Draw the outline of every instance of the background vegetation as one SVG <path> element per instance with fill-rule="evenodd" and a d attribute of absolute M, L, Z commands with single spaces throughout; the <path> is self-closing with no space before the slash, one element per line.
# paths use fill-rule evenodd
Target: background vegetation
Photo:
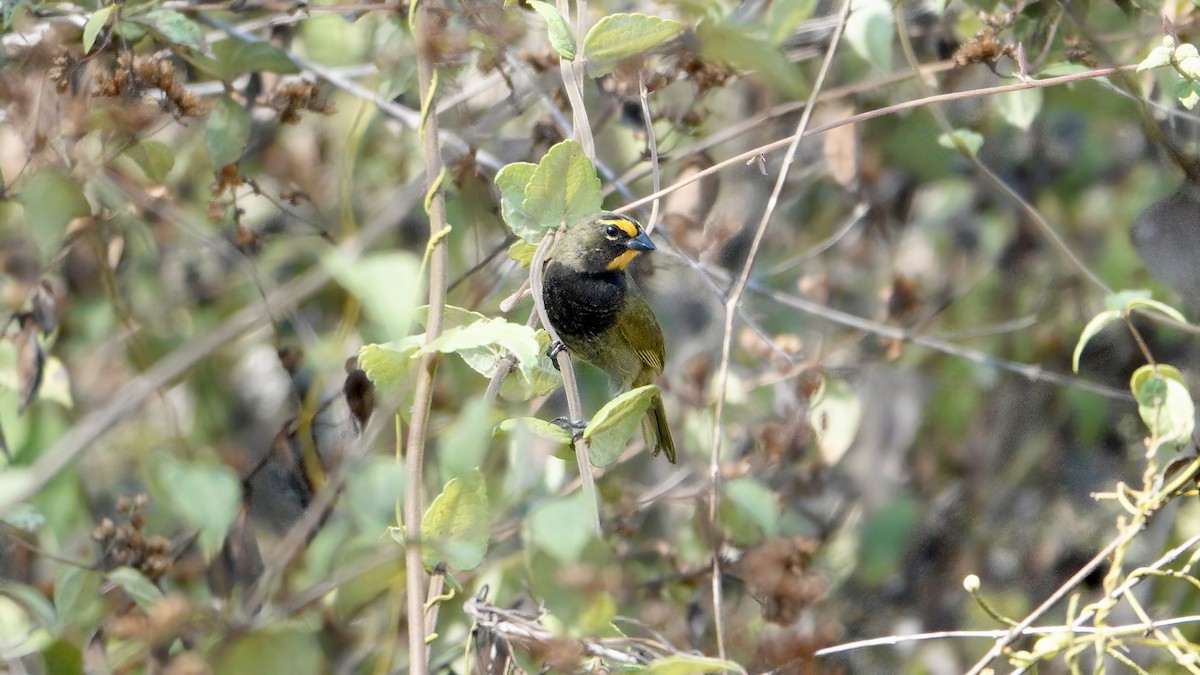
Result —
<path fill-rule="evenodd" d="M 1195 671 L 1200 507 L 1195 499 L 1191 373 L 1200 272 L 1195 121 L 1200 66 L 1192 3 L 815 2 L 350 3 L 6 0 L 0 4 L 0 294 L 5 320 L 0 361 L 0 657 L 10 672 L 337 673 L 554 671 L 962 672 L 986 667 Z M 565 397 L 523 285 L 560 224 L 599 208 L 628 210 L 654 231 L 659 250 L 634 268 L 665 328 L 668 352 L 662 388 L 681 455 L 678 466 L 647 455 L 633 429 L 645 392 L 610 403 L 602 376 L 585 366 Z M 590 435 L 576 447 L 547 421 L 581 402 Z"/>

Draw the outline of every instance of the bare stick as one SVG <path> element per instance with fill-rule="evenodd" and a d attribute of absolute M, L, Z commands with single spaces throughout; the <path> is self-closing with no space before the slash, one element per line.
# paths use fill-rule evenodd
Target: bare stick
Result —
<path fill-rule="evenodd" d="M 661 181 L 657 143 L 648 102 L 648 93 L 645 85 L 644 74 L 639 71 L 639 95 L 644 123 L 646 129 L 647 143 L 649 150 L 653 192 L 659 192 Z M 660 203 L 660 199 L 653 199 L 651 213 L 646 228 L 646 232 L 651 232 L 656 225 Z"/>
<path fill-rule="evenodd" d="M 813 107 L 840 41 L 851 4 L 850 0 L 843 0 L 841 13 L 809 99 L 795 133 L 790 137 L 787 151 L 745 261 L 741 274 L 726 299 L 721 359 L 717 379 L 717 394 L 711 447 L 710 470 L 709 517 L 713 533 L 718 531 L 717 518 L 719 502 L 721 436 L 722 432 L 722 417 L 728 380 L 734 320 L 737 308 L 746 289 L 751 271 L 765 232 L 784 186 L 789 169 L 794 160 L 800 140 L 804 137 L 812 113 Z M 715 549 L 712 558 L 712 592 L 719 657 L 725 659 L 725 651 L 722 609 L 720 557 Z"/>
<path fill-rule="evenodd" d="M 438 352 L 422 354 L 418 370 L 406 447 L 406 489 L 404 497 L 404 520 L 406 540 L 406 585 L 410 675 L 425 675 L 427 668 L 425 636 L 425 578 L 420 536 L 422 510 L 423 458 L 434 383 L 438 362 Z M 425 115 L 419 130 L 423 142 L 429 222 L 429 307 L 426 328 L 426 343 L 436 339 L 441 334 L 446 296 L 447 253 L 444 235 L 446 227 L 445 198 L 440 186 L 444 169 L 440 149 L 437 116 L 431 113 Z M 428 8 L 422 5 L 417 7 L 413 32 L 417 40 L 417 61 L 419 86 L 423 110 L 432 111 L 436 93 L 436 74 L 429 58 L 429 47 L 423 42 L 431 29 L 427 26 Z"/>
<path fill-rule="evenodd" d="M 552 344 L 560 341 L 559 335 L 549 321 L 546 311 L 542 292 L 543 284 L 544 263 L 556 234 L 550 231 L 543 239 L 533 257 L 530 271 L 531 287 L 537 315 L 549 334 Z M 587 500 L 591 506 L 592 528 L 597 537 L 601 536 L 599 516 L 599 504 L 594 477 L 588 453 L 587 443 L 582 437 L 574 439 L 573 443 L 582 487 Z M 570 421 L 583 420 L 582 404 L 569 352 L 565 349 L 559 351 L 556 356 L 557 363 L 562 375 L 564 392 L 567 399 Z"/>

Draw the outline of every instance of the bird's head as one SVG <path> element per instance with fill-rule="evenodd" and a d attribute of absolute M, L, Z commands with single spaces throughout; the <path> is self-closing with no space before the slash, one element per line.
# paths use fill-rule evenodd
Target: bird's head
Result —
<path fill-rule="evenodd" d="M 639 223 L 630 217 L 609 212 L 603 212 L 583 220 L 568 228 L 554 255 L 554 260 L 578 271 L 589 273 L 601 273 L 607 271 L 623 272 L 630 262 L 641 252 L 652 251 L 656 248 Z"/>

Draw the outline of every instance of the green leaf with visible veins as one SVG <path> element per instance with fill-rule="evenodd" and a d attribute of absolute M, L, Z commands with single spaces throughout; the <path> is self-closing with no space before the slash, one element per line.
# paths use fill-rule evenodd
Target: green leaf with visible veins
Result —
<path fill-rule="evenodd" d="M 589 441 L 589 459 L 594 466 L 603 467 L 610 463 L 620 456 L 629 440 L 640 426 L 641 421 L 650 404 L 652 397 L 660 391 L 656 385 L 646 385 L 627 392 L 613 399 L 597 412 L 584 431 L 583 437 Z"/>
<path fill-rule="evenodd" d="M 484 559 L 490 534 L 490 523 L 486 486 L 481 472 L 477 468 L 464 476 L 451 479 L 432 503 L 422 518 L 421 527 L 422 557 L 425 564 L 433 568 L 440 561 L 457 570 L 470 570 L 478 566 Z"/>
<path fill-rule="evenodd" d="M 584 218 L 600 211 L 602 203 L 601 183 L 591 162 L 586 156 L 578 143 L 568 139 L 553 146 L 540 161 L 524 192 L 524 210 L 544 229 L 553 229 L 562 224 L 571 225 Z"/>
<path fill-rule="evenodd" d="M 684 29 L 684 25 L 677 21 L 650 16 L 638 13 L 619 13 L 605 16 L 591 28 L 584 40 L 583 53 L 587 60 L 588 74 L 595 78 L 609 73 L 622 60 L 646 53 L 679 35 Z"/>

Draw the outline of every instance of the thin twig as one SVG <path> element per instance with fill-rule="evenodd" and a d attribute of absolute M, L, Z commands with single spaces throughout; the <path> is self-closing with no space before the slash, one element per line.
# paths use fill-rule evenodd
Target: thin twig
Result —
<path fill-rule="evenodd" d="M 575 140 L 579 142 L 585 155 L 594 163 L 596 158 L 595 146 L 585 105 L 582 87 L 583 83 L 582 59 L 576 62 L 560 58 L 559 65 L 565 91 L 571 106 Z M 582 0 L 577 0 L 577 16 L 575 41 L 582 53 L 583 30 L 586 20 L 586 3 Z M 559 12 L 569 25 L 571 13 L 569 0 L 557 0 L 556 5 Z"/>
<path fill-rule="evenodd" d="M 813 654 L 820 657 L 867 648 L 886 646 L 893 646 L 909 642 L 917 642 L 944 639 L 972 638 L 995 639 L 1004 637 L 1009 631 L 999 630 L 961 631 L 943 631 L 905 635 L 899 635 L 855 641 L 818 650 Z M 1052 635 L 1057 633 L 1100 634 L 1107 636 L 1138 635 L 1154 627 L 1166 627 L 1190 624 L 1200 622 L 1200 616 L 1186 616 L 1148 622 L 1102 628 L 1067 625 L 1030 627 L 1022 631 L 1022 636 Z"/>
<path fill-rule="evenodd" d="M 1121 550 L 1145 528 L 1153 514 L 1184 484 L 1193 480 L 1200 466 L 1200 459 L 1192 461 L 1188 467 L 1175 474 L 1169 482 L 1147 500 L 1145 508 L 1131 517 L 1120 533 L 1049 597 L 1002 637 L 998 639 L 983 657 L 968 671 L 968 675 L 978 675 L 1014 641 L 1019 637 L 1022 631 L 1028 628 L 1082 582 L 1113 553 Z"/>
<path fill-rule="evenodd" d="M 993 87 L 946 93 L 906 101 L 824 124 L 805 131 L 803 137 L 815 136 L 833 129 L 932 104 L 987 96 L 1014 91 L 1055 86 L 1081 81 L 1106 77 L 1119 73 L 1136 70 L 1136 65 L 1096 69 L 1080 73 Z M 750 159 L 789 146 L 792 141 L 790 136 L 752 149 L 690 175 L 660 190 L 621 207 L 617 212 L 624 212 L 683 188 L 687 185 L 732 165 L 743 164 Z"/>
<path fill-rule="evenodd" d="M 438 351 L 422 354 L 418 369 L 406 446 L 406 489 L 404 497 L 404 523 L 405 527 L 407 608 L 410 675 L 424 675 L 427 670 L 427 654 L 425 636 L 425 578 L 420 527 L 423 508 L 422 496 L 424 451 L 428 433 L 427 426 L 439 356 Z M 426 203 L 429 217 L 429 298 L 425 338 L 427 344 L 441 335 L 445 304 L 448 257 L 445 236 L 447 226 L 444 192 L 441 187 L 444 169 L 441 153 L 438 118 L 435 114 L 427 114 L 418 130 L 423 142 L 427 191 Z M 429 22 L 429 6 L 424 4 L 417 7 L 413 32 L 416 37 L 418 81 L 423 110 L 433 110 L 437 95 L 436 72 L 430 60 L 430 53 L 425 41 L 433 30 Z"/>
<path fill-rule="evenodd" d="M 560 341 L 558 334 L 549 321 L 545 307 L 543 296 L 543 268 L 550 248 L 555 238 L 555 232 L 549 232 L 543 239 L 533 257 L 530 272 L 531 291 L 534 299 L 536 313 L 549 335 L 552 344 Z M 599 517 L 599 504 L 594 477 L 588 453 L 587 441 L 580 437 L 573 442 L 582 487 L 591 511 L 591 525 L 597 537 L 602 535 Z M 564 392 L 567 399 L 570 422 L 583 420 L 583 407 L 569 352 L 565 349 L 559 351 L 556 356 L 558 366 L 562 376 Z"/>
<path fill-rule="evenodd" d="M 737 308 L 745 291 L 759 248 L 784 186 L 789 169 L 794 160 L 800 140 L 804 135 L 812 115 L 813 104 L 824 82 L 842 36 L 851 5 L 851 0 L 843 0 L 839 19 L 806 106 L 790 142 L 772 191 L 765 208 L 739 277 L 726 298 L 722 347 L 716 387 L 716 403 L 711 448 L 710 471 L 709 518 L 713 533 L 719 532 L 717 520 L 719 500 L 722 417 L 728 380 L 734 320 Z M 715 549 L 712 556 L 712 573 L 711 578 L 715 625 L 719 656 L 722 660 L 726 657 L 722 613 L 720 557 Z"/>
<path fill-rule="evenodd" d="M 652 177 L 652 189 L 656 194 L 660 189 L 661 180 L 657 142 L 648 101 L 648 93 L 645 85 L 644 74 L 639 71 L 639 96 L 646 133 Z M 645 228 L 647 232 L 652 232 L 656 225 L 660 206 L 660 198 L 652 201 L 651 213 Z"/>

